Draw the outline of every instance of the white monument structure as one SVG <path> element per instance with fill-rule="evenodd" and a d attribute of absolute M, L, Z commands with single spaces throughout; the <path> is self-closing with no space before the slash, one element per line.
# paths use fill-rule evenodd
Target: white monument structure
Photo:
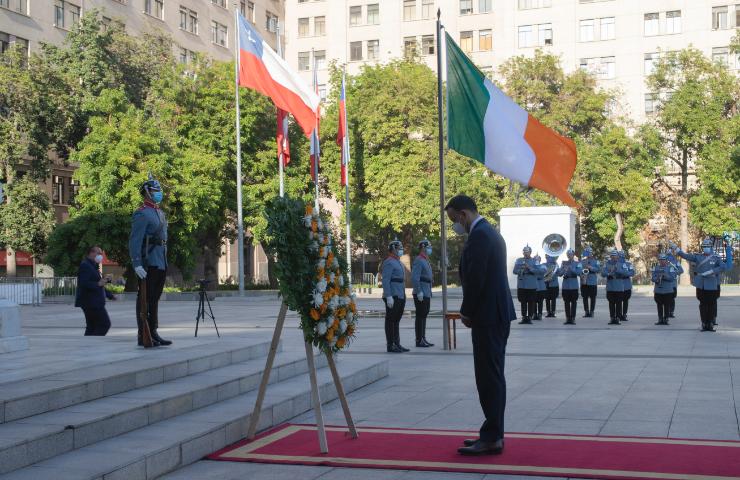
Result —
<path fill-rule="evenodd" d="M 6 299 L 0 298 L 0 354 L 29 349 L 29 345 L 27 337 L 21 335 L 21 320 L 20 309 L 18 305 Z"/>
<path fill-rule="evenodd" d="M 510 287 L 515 296 L 517 279 L 512 272 L 515 260 L 522 255 L 522 248 L 528 244 L 532 249 L 533 256 L 539 253 L 545 263 L 545 255 L 542 244 L 546 236 L 554 233 L 562 235 L 566 239 L 567 245 L 566 250 L 574 247 L 576 214 L 574 210 L 565 206 L 549 206 L 547 207 L 533 207 L 505 208 L 499 211 L 500 232 L 506 242 L 507 250 L 507 269 Z M 565 250 L 557 261 L 566 259 Z"/>

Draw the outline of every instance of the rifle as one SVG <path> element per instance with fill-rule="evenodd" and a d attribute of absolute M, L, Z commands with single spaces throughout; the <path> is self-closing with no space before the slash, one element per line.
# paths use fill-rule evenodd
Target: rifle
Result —
<path fill-rule="evenodd" d="M 138 298 L 139 304 L 139 321 L 141 322 L 142 342 L 144 348 L 150 348 L 154 346 L 148 322 L 147 286 L 146 279 L 139 279 L 139 294 Z"/>

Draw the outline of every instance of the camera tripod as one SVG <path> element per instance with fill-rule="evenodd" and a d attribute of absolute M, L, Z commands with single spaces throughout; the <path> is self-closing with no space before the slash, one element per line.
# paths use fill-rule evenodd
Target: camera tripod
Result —
<path fill-rule="evenodd" d="M 212 320 L 218 337 L 220 338 L 220 336 L 213 312 L 211 306 L 210 301 L 207 296 L 206 285 L 208 282 L 201 281 L 200 283 L 198 308 L 196 317 L 195 336 L 196 338 L 198 334 L 198 329 L 200 321 L 206 322 L 204 321 L 207 314 Z M 208 313 L 205 308 L 207 304 L 208 308 Z"/>

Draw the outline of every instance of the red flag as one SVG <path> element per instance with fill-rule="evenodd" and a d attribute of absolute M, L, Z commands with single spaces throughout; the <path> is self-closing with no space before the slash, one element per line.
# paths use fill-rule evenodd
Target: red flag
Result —
<path fill-rule="evenodd" d="M 278 108 L 277 111 L 277 144 L 278 158 L 281 159 L 284 167 L 290 163 L 290 153 L 288 129 L 288 112 Z"/>
<path fill-rule="evenodd" d="M 310 156 L 311 176 L 314 182 L 316 182 L 320 164 L 320 154 L 321 156 L 319 141 L 320 108 L 320 104 L 316 109 L 315 126 L 310 136 Z M 314 62 L 313 79 L 313 84 L 316 95 L 318 96 L 318 85 L 316 67 Z"/>
<path fill-rule="evenodd" d="M 345 77 L 343 72 L 341 91 L 339 102 L 339 122 L 337 138 L 337 143 L 340 147 L 341 152 L 340 173 L 340 185 L 343 186 L 347 185 L 347 174 L 348 152 L 344 150 L 348 147 L 346 143 L 347 135 L 346 110 Z"/>

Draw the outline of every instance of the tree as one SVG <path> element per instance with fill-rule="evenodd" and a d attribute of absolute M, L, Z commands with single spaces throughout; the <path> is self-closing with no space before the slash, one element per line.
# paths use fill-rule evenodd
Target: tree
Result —
<path fill-rule="evenodd" d="M 696 49 L 690 48 L 665 54 L 657 64 L 655 70 L 647 79 L 648 89 L 666 98 L 659 107 L 652 123 L 665 147 L 666 158 L 678 170 L 676 187 L 669 181 L 663 182 L 679 199 L 680 239 L 681 249 L 689 249 L 689 203 L 692 192 L 689 178 L 696 166 L 702 170 L 702 162 L 710 161 L 715 158 L 712 145 L 723 140 L 728 121 L 735 115 L 738 98 L 738 80 L 723 65 L 712 62 Z M 689 279 L 685 276 L 681 281 L 687 283 Z M 709 167 L 706 172 L 713 171 Z"/>
<path fill-rule="evenodd" d="M 10 185 L 8 193 L 8 202 L 0 206 L 0 241 L 10 253 L 14 251 L 27 251 L 37 258 L 45 253 L 47 246 L 47 239 L 53 228 L 55 222 L 54 215 L 47 196 L 30 176 L 24 176 Z M 8 272 L 8 276 L 15 276 L 11 265 Z"/>
<path fill-rule="evenodd" d="M 690 200 L 690 218 L 692 224 L 706 234 L 720 236 L 725 232 L 736 231 L 740 230 L 740 218 L 738 214 L 738 206 L 740 202 L 740 149 L 737 145 L 737 139 L 729 144 L 722 142 L 715 142 L 707 148 L 697 170 L 697 179 L 700 187 Z"/>

